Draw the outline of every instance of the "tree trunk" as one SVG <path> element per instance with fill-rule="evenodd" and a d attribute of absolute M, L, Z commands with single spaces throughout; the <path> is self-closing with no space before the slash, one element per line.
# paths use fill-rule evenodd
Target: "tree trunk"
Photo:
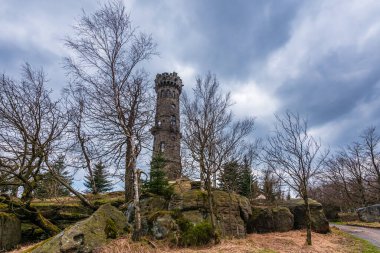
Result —
<path fill-rule="evenodd" d="M 219 237 L 217 233 L 217 227 L 215 219 L 215 213 L 213 205 L 213 196 L 211 188 L 212 187 L 211 182 L 211 177 L 210 173 L 207 173 L 206 176 L 206 188 L 207 192 L 208 206 L 211 220 L 212 232 L 213 230 L 214 243 L 216 244 L 220 243 Z"/>
<path fill-rule="evenodd" d="M 96 210 L 97 208 L 89 202 L 89 200 L 83 196 L 80 192 L 77 191 L 69 184 L 58 175 L 57 176 L 54 172 L 53 174 L 54 178 L 60 183 L 64 186 L 72 193 L 77 197 L 78 197 L 81 202 L 81 203 L 90 208 L 93 210 Z"/>
<path fill-rule="evenodd" d="M 140 214 L 139 189 L 139 183 L 140 173 L 139 173 L 138 169 L 135 168 L 134 171 L 134 185 L 133 183 L 134 189 L 134 198 L 135 218 L 135 230 L 133 234 L 133 240 L 135 241 L 139 241 L 141 236 L 141 218 Z"/>
<path fill-rule="evenodd" d="M 306 217 L 305 215 L 307 222 L 306 220 L 307 228 L 307 236 L 306 240 L 308 245 L 312 245 L 311 224 L 311 215 L 309 203 L 308 198 L 308 196 L 306 196 L 305 198 L 304 196 L 304 201 L 306 209 Z"/>
<path fill-rule="evenodd" d="M 135 183 L 134 176 L 134 171 L 136 166 L 134 154 L 134 149 L 133 140 L 134 139 L 130 138 L 127 142 L 126 154 L 125 167 L 126 171 L 125 172 L 125 202 L 127 202 L 133 199 L 134 199 L 134 181 Z"/>
<path fill-rule="evenodd" d="M 10 197 L 2 193 L 1 198 L 2 196 L 1 201 L 9 206 L 12 206 L 15 212 L 16 216 L 20 216 L 24 218 L 26 217 L 29 221 L 39 227 L 51 236 L 58 234 L 61 230 L 42 215 L 40 211 L 33 207 L 28 203 L 24 205 L 19 202 L 12 201 Z"/>
<path fill-rule="evenodd" d="M 57 226 L 52 223 L 47 219 L 36 209 L 35 208 L 28 205 L 27 207 L 26 205 L 27 212 L 29 213 L 27 216 L 30 221 L 41 228 L 47 233 L 51 236 L 53 236 L 57 234 L 61 231 Z"/>

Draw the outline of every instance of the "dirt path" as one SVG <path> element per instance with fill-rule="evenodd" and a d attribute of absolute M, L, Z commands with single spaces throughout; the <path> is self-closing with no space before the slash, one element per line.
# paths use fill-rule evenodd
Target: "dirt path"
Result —
<path fill-rule="evenodd" d="M 376 229 L 370 228 L 351 226 L 343 225 L 332 224 L 332 226 L 334 226 L 345 232 L 349 233 L 350 234 L 366 240 L 370 242 L 376 246 L 380 248 L 380 229 Z"/>

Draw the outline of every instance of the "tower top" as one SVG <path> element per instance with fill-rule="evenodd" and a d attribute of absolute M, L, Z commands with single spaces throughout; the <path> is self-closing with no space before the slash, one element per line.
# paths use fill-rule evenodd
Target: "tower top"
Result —
<path fill-rule="evenodd" d="M 179 90 L 180 94 L 181 93 L 182 87 L 182 81 L 180 77 L 178 76 L 176 72 L 170 73 L 164 72 L 166 73 L 158 74 L 156 76 L 155 83 L 155 87 L 156 93 L 160 87 L 173 87 Z"/>

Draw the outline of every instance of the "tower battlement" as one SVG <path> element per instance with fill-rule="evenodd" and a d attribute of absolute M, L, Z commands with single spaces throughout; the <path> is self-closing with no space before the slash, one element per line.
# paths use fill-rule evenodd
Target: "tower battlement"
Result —
<path fill-rule="evenodd" d="M 156 92 L 159 88 L 164 87 L 173 87 L 179 90 L 179 93 L 181 93 L 182 87 L 182 81 L 180 77 L 178 76 L 176 72 L 169 73 L 165 72 L 166 73 L 158 74 L 156 76 L 155 82 L 155 86 Z"/>

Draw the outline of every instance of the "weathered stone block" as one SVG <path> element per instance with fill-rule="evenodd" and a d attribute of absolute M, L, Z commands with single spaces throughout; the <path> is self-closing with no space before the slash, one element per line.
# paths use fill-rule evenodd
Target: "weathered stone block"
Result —
<path fill-rule="evenodd" d="M 102 206 L 90 217 L 73 225 L 57 235 L 47 240 L 43 244 L 32 251 L 34 253 L 50 253 L 73 252 L 77 252 L 88 253 L 93 252 L 94 249 L 106 243 L 108 239 L 113 239 L 123 234 L 127 221 L 124 214 L 109 204 L 107 204 Z"/>
<path fill-rule="evenodd" d="M 359 217 L 360 220 L 366 222 L 380 222 L 380 204 L 375 204 L 377 205 L 374 205 L 357 209 L 357 213 Z"/>
<path fill-rule="evenodd" d="M 3 250 L 9 250 L 16 246 L 20 241 L 21 239 L 21 225 L 20 221 L 14 214 L 10 214 L 2 212 L 0 212 L 0 251 Z"/>
<path fill-rule="evenodd" d="M 326 233 L 330 232 L 329 223 L 324 213 L 322 205 L 318 202 L 309 198 L 309 204 L 311 215 L 312 230 L 318 233 Z M 294 228 L 297 229 L 306 228 L 306 207 L 302 199 L 296 199 L 288 201 L 283 204 L 288 207 L 294 217 Z"/>
<path fill-rule="evenodd" d="M 294 220 L 293 215 L 288 208 L 284 207 L 252 207 L 252 215 L 247 223 L 247 232 L 250 233 L 256 232 L 260 233 L 273 232 L 284 232 L 289 231 L 293 228 Z"/>

